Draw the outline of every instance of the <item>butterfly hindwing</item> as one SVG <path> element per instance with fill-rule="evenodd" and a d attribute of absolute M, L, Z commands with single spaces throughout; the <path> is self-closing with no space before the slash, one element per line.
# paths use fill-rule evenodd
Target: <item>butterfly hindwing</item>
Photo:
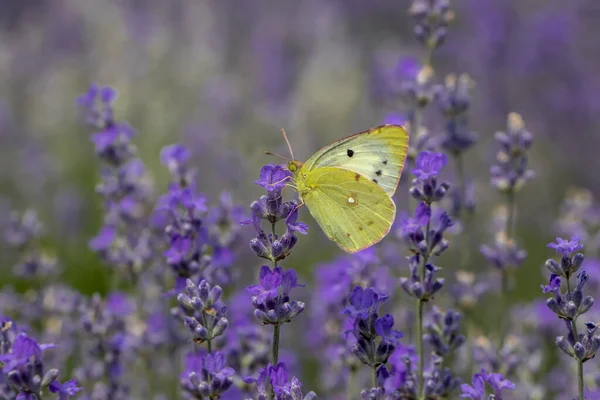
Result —
<path fill-rule="evenodd" d="M 321 167 L 307 173 L 305 180 L 306 185 L 311 188 L 302 198 L 311 214 L 328 237 L 339 245 L 344 250 L 352 253 L 368 247 L 380 241 L 389 231 L 394 220 L 396 210 L 394 202 L 382 188 L 360 174 L 349 170 L 332 167 Z"/>
<path fill-rule="evenodd" d="M 303 166 L 303 171 L 310 171 L 324 167 L 334 167 L 346 169 L 360 174 L 383 188 L 389 196 L 394 195 L 404 164 L 408 147 L 408 135 L 402 126 L 396 125 L 383 125 L 360 133 L 344 138 L 321 149 L 310 158 Z"/>

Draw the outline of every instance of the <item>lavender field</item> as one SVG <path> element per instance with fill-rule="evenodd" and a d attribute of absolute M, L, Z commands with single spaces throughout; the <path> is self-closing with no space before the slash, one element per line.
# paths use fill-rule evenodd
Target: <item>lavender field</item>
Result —
<path fill-rule="evenodd" d="M 86 399 L 309 400 L 437 400 L 441 399 L 552 400 L 600 400 L 600 305 L 593 304 L 600 291 L 600 137 L 597 120 L 600 113 L 600 4 L 593 0 L 65 0 L 5 0 L 0 3 L 0 400 Z M 380 243 L 349 255 L 325 235 L 289 183 L 293 172 L 283 160 L 264 153 L 290 154 L 280 130 L 285 129 L 295 156 L 303 161 L 334 140 L 384 124 L 403 125 L 410 139 L 402 176 L 393 198 L 398 210 L 391 231 Z"/>

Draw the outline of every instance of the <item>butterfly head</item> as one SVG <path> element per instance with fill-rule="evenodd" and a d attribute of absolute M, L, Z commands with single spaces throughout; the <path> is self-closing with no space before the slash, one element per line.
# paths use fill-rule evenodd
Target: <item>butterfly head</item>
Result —
<path fill-rule="evenodd" d="M 304 163 L 300 161 L 294 160 L 289 160 L 287 163 L 287 169 L 295 176 L 297 176 Z"/>

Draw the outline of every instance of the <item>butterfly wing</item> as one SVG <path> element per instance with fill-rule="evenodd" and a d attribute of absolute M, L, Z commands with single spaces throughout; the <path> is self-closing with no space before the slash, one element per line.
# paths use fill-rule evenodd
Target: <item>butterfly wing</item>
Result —
<path fill-rule="evenodd" d="M 397 187 L 407 154 L 408 144 L 408 135 L 403 127 L 398 125 L 383 125 L 342 139 L 322 148 L 309 159 L 303 166 L 303 171 L 309 171 L 323 167 L 337 167 L 353 171 L 362 175 L 382 187 L 389 196 L 393 195 Z"/>
<path fill-rule="evenodd" d="M 305 184 L 308 189 L 301 197 L 312 215 L 327 236 L 347 252 L 353 253 L 368 247 L 380 241 L 389 232 L 395 217 L 396 208 L 394 203 L 383 188 L 358 173 L 340 168 L 328 167 L 314 169 L 305 176 Z"/>

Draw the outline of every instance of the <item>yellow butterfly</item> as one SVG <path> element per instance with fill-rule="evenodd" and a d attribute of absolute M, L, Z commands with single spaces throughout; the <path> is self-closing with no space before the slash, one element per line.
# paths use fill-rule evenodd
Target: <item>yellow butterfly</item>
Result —
<path fill-rule="evenodd" d="M 286 166 L 292 173 L 291 184 L 298 192 L 301 203 L 306 205 L 313 217 L 327 236 L 346 252 L 354 253 L 377 243 L 387 235 L 395 218 L 396 206 L 391 197 L 395 192 L 404 166 L 408 148 L 408 136 L 404 128 L 398 125 L 383 125 L 344 138 L 324 147 L 318 151 L 304 163 L 295 160 L 290 146 L 291 159 Z M 284 136 L 289 147 L 289 143 L 284 131 Z"/>

